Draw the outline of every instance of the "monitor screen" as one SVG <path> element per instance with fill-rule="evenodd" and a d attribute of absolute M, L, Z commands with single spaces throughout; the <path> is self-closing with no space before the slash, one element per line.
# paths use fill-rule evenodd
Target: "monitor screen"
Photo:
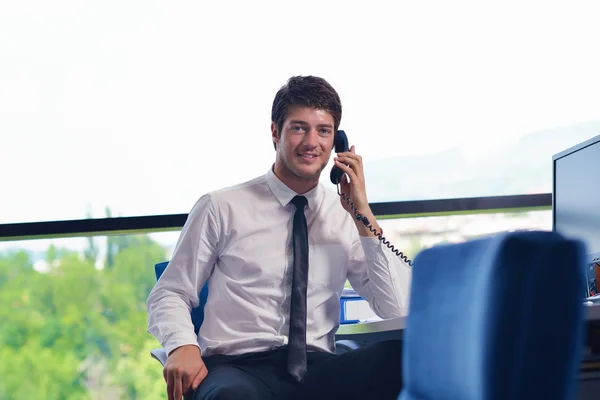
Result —
<path fill-rule="evenodd" d="M 554 157 L 553 226 L 554 230 L 568 237 L 579 238 L 586 244 L 588 254 L 599 253 L 600 249 L 600 136 L 577 147 L 571 152 L 567 151 Z"/>

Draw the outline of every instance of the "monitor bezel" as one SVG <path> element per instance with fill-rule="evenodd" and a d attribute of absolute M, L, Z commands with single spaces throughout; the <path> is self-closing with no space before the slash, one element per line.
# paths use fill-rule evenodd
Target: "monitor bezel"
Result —
<path fill-rule="evenodd" d="M 556 192 L 556 165 L 557 161 L 563 158 L 573 154 L 583 149 L 593 145 L 600 142 L 600 134 L 585 141 L 575 145 L 556 154 L 552 156 L 552 192 L 551 196 L 552 202 L 551 206 L 552 208 L 552 231 L 556 233 L 556 210 L 555 206 L 556 198 L 555 200 Z"/>

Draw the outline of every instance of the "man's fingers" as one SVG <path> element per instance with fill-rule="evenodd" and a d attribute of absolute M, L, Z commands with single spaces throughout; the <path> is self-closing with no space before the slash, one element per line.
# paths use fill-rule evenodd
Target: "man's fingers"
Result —
<path fill-rule="evenodd" d="M 342 188 L 346 188 L 349 186 L 350 182 L 348 177 L 347 174 L 343 174 L 340 180 L 340 186 L 341 184 Z"/>
<path fill-rule="evenodd" d="M 173 396 L 173 400 L 181 400 L 182 396 L 183 396 L 182 383 L 182 376 L 179 374 L 177 374 L 174 379 L 173 391 L 172 392 Z"/>
<path fill-rule="evenodd" d="M 339 160 L 335 160 L 336 165 L 344 172 L 347 174 L 351 182 L 356 182 L 357 176 L 354 170 L 350 167 L 344 164 Z"/>
<path fill-rule="evenodd" d="M 186 393 L 189 389 L 192 382 L 193 378 L 191 375 L 186 373 L 182 377 L 182 386 L 181 391 L 182 389 L 182 395 Z"/>
<path fill-rule="evenodd" d="M 198 373 L 193 380 L 191 385 L 191 389 L 195 391 L 207 375 L 207 371 L 206 368 L 202 368 Z"/>
<path fill-rule="evenodd" d="M 166 387 L 167 392 L 168 400 L 174 400 L 173 394 L 174 384 L 174 377 L 172 372 L 168 372 L 166 373 L 167 389 Z"/>
<path fill-rule="evenodd" d="M 344 157 L 349 159 L 353 159 L 360 163 L 362 163 L 362 157 L 354 152 L 353 151 L 349 151 L 347 152 L 337 153 L 335 154 L 339 157 Z"/>
<path fill-rule="evenodd" d="M 168 400 L 180 400 L 184 394 L 189 394 L 193 389 L 195 391 L 207 374 L 207 369 L 204 367 L 194 376 L 193 380 L 190 376 L 177 371 L 169 371 L 165 374 L 167 383 L 167 390 Z"/>
<path fill-rule="evenodd" d="M 341 163 L 347 165 L 355 171 L 355 172 L 360 173 L 361 170 L 362 172 L 362 165 L 360 161 L 360 160 L 345 156 L 341 156 L 334 159 Z"/>

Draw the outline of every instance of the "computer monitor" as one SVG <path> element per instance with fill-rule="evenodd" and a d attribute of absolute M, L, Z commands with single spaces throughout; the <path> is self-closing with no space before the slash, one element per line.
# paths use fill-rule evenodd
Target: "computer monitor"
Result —
<path fill-rule="evenodd" d="M 554 231 L 568 237 L 580 239 L 585 243 L 588 253 L 587 272 L 588 286 L 586 295 L 591 296 L 598 294 L 600 278 L 600 135 L 561 152 L 553 156 L 552 226 Z"/>

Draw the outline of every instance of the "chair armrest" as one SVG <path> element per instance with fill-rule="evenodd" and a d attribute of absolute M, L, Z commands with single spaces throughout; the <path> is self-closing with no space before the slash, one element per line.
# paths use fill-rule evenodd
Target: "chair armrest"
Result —
<path fill-rule="evenodd" d="M 155 348 L 157 349 L 152 349 L 150 352 L 152 357 L 161 363 L 162 366 L 164 366 L 167 360 L 167 356 L 166 352 L 164 348 Z"/>

